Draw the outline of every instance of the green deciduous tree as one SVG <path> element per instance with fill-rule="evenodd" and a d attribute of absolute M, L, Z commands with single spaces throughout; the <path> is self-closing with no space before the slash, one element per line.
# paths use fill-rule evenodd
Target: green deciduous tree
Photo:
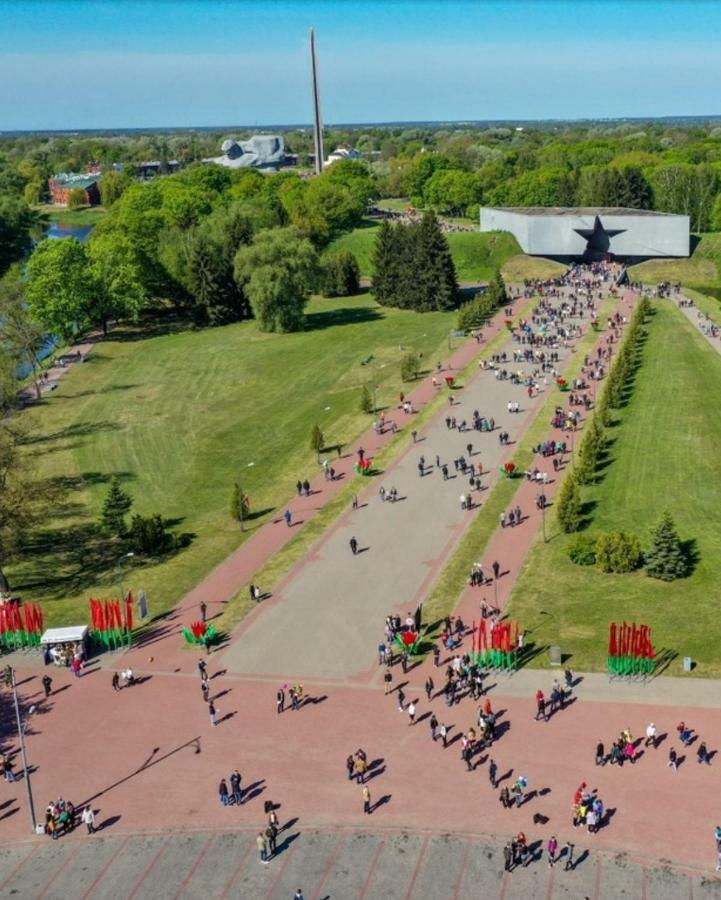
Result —
<path fill-rule="evenodd" d="M 38 245 L 27 263 L 25 296 L 33 318 L 66 341 L 85 329 L 90 322 L 90 311 L 98 292 L 96 278 L 83 245 L 73 237 L 60 240 L 45 240 Z"/>
<path fill-rule="evenodd" d="M 235 280 L 248 297 L 259 328 L 264 331 L 290 332 L 302 328 L 304 321 L 304 309 L 317 275 L 318 262 L 316 252 L 310 242 L 302 238 L 293 229 L 278 229 L 270 231 L 261 232 L 250 246 L 239 248 L 235 258 Z"/>
<path fill-rule="evenodd" d="M 674 523 L 670 513 L 665 512 L 658 524 L 652 532 L 650 548 L 645 555 L 645 564 L 647 575 L 665 581 L 672 581 L 686 576 L 689 571 L 688 559 L 684 551 Z"/>
<path fill-rule="evenodd" d="M 339 296 L 351 296 L 357 294 L 360 289 L 360 269 L 356 258 L 350 250 L 342 249 L 323 256 L 321 260 L 323 294 L 328 297 Z"/>
<path fill-rule="evenodd" d="M 30 230 L 35 222 L 35 215 L 24 201 L 12 196 L 0 196 L 0 277 L 4 274 L 11 264 L 23 258 L 30 250 L 32 246 Z"/>
<path fill-rule="evenodd" d="M 91 265 L 95 289 L 93 297 L 87 310 L 87 316 L 91 323 L 101 325 L 106 335 L 110 319 L 127 319 L 137 321 L 139 314 L 147 300 L 147 296 L 142 276 L 142 263 L 136 248 L 132 241 L 125 235 L 114 233 L 105 234 L 101 233 L 87 244 L 87 257 Z"/>
<path fill-rule="evenodd" d="M 0 344 L 4 349 L 4 356 L 8 361 L 6 368 L 12 375 L 12 384 L 6 388 L 16 394 L 18 385 L 15 373 L 18 365 L 28 366 L 33 374 L 33 381 L 37 400 L 41 397 L 39 377 L 41 361 L 40 352 L 46 341 L 45 332 L 33 319 L 26 304 L 19 266 L 15 265 L 0 281 Z M 3 404 L 0 401 L 0 416 L 4 415 Z"/>

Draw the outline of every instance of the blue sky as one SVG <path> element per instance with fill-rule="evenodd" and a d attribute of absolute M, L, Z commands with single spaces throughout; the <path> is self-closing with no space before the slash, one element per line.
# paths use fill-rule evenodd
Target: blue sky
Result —
<path fill-rule="evenodd" d="M 311 115 L 307 27 L 316 26 L 324 119 L 327 123 L 505 118 L 559 118 L 721 114 L 721 52 L 721 0 L 433 0 L 262 0 L 107 0 L 0 0 L 0 130 L 23 129 L 308 123 Z"/>

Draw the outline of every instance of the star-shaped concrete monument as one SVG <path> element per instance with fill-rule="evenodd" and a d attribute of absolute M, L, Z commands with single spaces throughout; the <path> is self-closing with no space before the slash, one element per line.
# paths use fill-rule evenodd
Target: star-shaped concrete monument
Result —
<path fill-rule="evenodd" d="M 573 229 L 578 235 L 586 239 L 587 243 L 586 251 L 593 251 L 607 253 L 610 247 L 610 239 L 618 234 L 622 233 L 627 229 L 606 229 L 603 225 L 599 216 L 596 214 L 593 228 Z"/>

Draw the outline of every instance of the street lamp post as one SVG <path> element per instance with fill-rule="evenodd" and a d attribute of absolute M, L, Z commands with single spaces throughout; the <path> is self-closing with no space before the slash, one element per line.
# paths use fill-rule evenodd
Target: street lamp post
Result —
<path fill-rule="evenodd" d="M 32 833 L 36 832 L 36 819 L 26 752 L 24 738 L 25 727 L 21 717 L 14 669 L 9 666 L 9 670 L 13 695 L 16 718 L 23 768 L 23 773 L 28 805 Z"/>
<path fill-rule="evenodd" d="M 128 552 L 121 557 L 118 562 L 119 581 L 121 601 L 124 601 L 125 597 L 124 589 L 123 584 L 123 564 L 126 559 L 134 558 L 134 552 Z"/>

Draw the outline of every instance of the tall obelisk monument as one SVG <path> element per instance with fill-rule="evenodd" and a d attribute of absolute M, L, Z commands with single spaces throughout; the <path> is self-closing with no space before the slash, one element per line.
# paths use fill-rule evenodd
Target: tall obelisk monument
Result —
<path fill-rule="evenodd" d="M 312 73 L 313 98 L 314 108 L 314 138 L 315 160 L 315 170 L 316 174 L 320 174 L 323 169 L 324 156 L 322 126 L 318 78 L 314 29 L 310 28 L 310 42 Z"/>

